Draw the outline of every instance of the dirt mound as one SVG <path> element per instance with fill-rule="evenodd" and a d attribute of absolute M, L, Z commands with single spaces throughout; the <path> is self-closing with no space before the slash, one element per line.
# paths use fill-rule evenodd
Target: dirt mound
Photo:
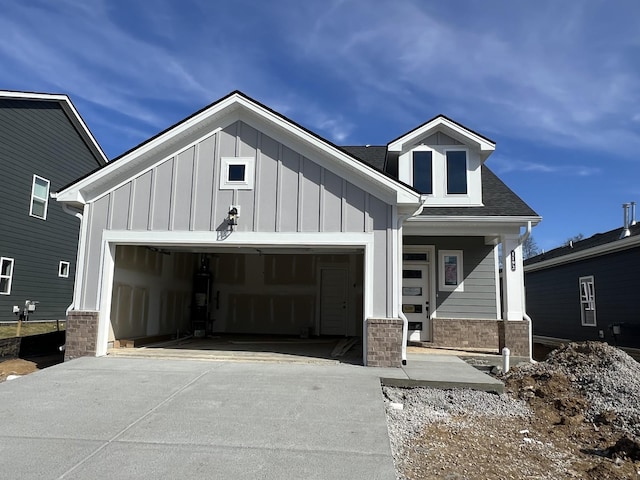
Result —
<path fill-rule="evenodd" d="M 568 343 L 550 353 L 545 361 L 540 363 L 523 365 L 503 376 L 506 386 L 519 398 L 526 399 L 545 408 L 549 407 L 549 415 L 556 413 L 559 417 L 559 422 L 580 423 L 583 419 L 596 425 L 611 425 L 616 429 L 636 437 L 640 437 L 640 364 L 624 352 L 605 343 L 597 342 Z"/>

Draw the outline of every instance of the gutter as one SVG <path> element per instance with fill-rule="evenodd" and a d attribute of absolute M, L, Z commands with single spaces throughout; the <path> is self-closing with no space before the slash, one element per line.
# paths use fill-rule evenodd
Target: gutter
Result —
<path fill-rule="evenodd" d="M 398 298 L 399 304 L 398 315 L 403 322 L 402 342 L 401 353 L 402 365 L 406 365 L 407 361 L 408 326 L 408 320 L 402 310 L 402 273 L 403 265 L 402 261 L 403 243 L 403 237 L 402 232 L 404 221 L 421 213 L 425 205 L 426 197 L 421 194 L 421 205 L 413 213 L 402 215 L 398 215 L 397 220 L 397 229 L 396 229 L 398 237 L 397 242 L 397 268 L 396 266 L 397 282 Z"/>
<path fill-rule="evenodd" d="M 84 250 L 84 237 L 82 233 L 83 219 L 83 213 L 80 212 L 69 207 L 66 203 L 62 203 L 62 208 L 64 212 L 79 219 L 80 223 L 78 245 L 75 268 L 74 288 L 72 302 L 67 308 L 65 312 L 67 316 L 71 310 L 73 310 L 76 305 L 77 297 L 77 282 L 84 268 L 84 260 L 81 256 L 81 254 Z"/>

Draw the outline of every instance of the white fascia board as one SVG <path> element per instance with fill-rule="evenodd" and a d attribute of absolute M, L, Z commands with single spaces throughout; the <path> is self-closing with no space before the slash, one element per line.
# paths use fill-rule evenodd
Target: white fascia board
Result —
<path fill-rule="evenodd" d="M 413 142 L 418 138 L 427 134 L 431 131 L 437 131 L 439 128 L 444 127 L 458 135 L 477 145 L 483 153 L 483 161 L 492 152 L 495 150 L 495 144 L 487 140 L 473 132 L 443 117 L 437 117 L 421 127 L 396 140 L 388 145 L 388 150 L 395 152 L 402 152 L 406 150 L 405 146 Z"/>
<path fill-rule="evenodd" d="M 389 190 L 396 192 L 396 203 L 421 204 L 420 194 L 412 189 L 392 179 L 370 166 L 363 163 L 323 140 L 303 129 L 289 122 L 283 118 L 243 97 L 239 97 L 238 102 L 251 111 L 280 128 L 302 139 L 313 148 L 339 160 L 352 171 L 357 174 L 371 180 Z"/>
<path fill-rule="evenodd" d="M 59 102 L 63 109 L 92 151 L 98 158 L 102 164 L 106 164 L 108 159 L 100 146 L 90 131 L 68 96 L 64 94 L 54 94 L 6 91 L 0 91 L 0 98 L 6 98 L 26 100 L 45 101 L 52 101 Z"/>
<path fill-rule="evenodd" d="M 416 216 L 406 220 L 403 227 L 405 235 L 465 235 L 490 237 L 502 234 L 510 234 L 519 235 L 521 228 L 526 226 L 529 221 L 536 225 L 540 220 L 540 217 L 507 217 L 473 216 L 464 217 L 458 216 L 450 216 L 432 217 Z"/>
<path fill-rule="evenodd" d="M 232 119 L 240 118 L 240 115 L 232 115 L 234 111 L 241 107 L 278 128 L 296 136 L 315 149 L 321 151 L 332 158 L 339 160 L 350 170 L 380 186 L 391 194 L 396 204 L 420 204 L 420 194 L 359 161 L 265 108 L 236 93 L 232 95 L 145 144 L 109 165 L 57 194 L 57 200 L 64 202 L 91 201 L 95 196 L 92 191 L 97 184 L 106 183 L 105 177 L 110 176 L 115 169 L 131 169 L 130 165 L 143 157 L 147 157 L 167 143 L 183 135 L 190 130 L 207 121 L 211 121 L 224 115 Z"/>
<path fill-rule="evenodd" d="M 565 255 L 547 260 L 524 266 L 524 272 L 531 272 L 578 261 L 607 254 L 640 246 L 640 235 L 636 235 L 598 246 Z"/>

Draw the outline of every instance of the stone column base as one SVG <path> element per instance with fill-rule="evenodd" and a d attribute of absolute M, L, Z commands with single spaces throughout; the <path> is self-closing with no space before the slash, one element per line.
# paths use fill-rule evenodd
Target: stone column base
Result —
<path fill-rule="evenodd" d="M 95 311 L 70 311 L 67 317 L 66 328 L 65 355 L 65 361 L 75 358 L 85 356 L 95 356 L 96 352 L 99 316 L 99 312 Z"/>
<path fill-rule="evenodd" d="M 457 319 L 435 318 L 431 320 L 432 324 L 432 342 L 434 346 L 455 348 L 462 349 L 466 348 L 477 349 L 493 349 L 498 350 L 500 334 L 500 325 L 501 321 L 495 320 L 473 319 Z"/>
<path fill-rule="evenodd" d="M 366 362 L 367 366 L 378 367 L 400 367 L 402 363 L 402 341 L 403 321 L 400 319 L 383 318 L 385 319 L 367 319 L 367 343 Z"/>

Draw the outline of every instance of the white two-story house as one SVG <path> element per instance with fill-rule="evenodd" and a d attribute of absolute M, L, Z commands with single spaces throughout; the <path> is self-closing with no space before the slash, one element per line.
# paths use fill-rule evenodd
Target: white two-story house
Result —
<path fill-rule="evenodd" d="M 521 243 L 540 217 L 483 165 L 496 146 L 491 140 L 441 115 L 383 146 L 339 147 L 240 92 L 235 91 L 110 162 L 105 167 L 57 192 L 56 198 L 83 217 L 73 307 L 68 320 L 67 356 L 102 355 L 120 339 L 185 332 L 251 334 L 361 338 L 362 360 L 365 365 L 397 365 L 406 360 L 406 345 L 411 341 L 461 348 L 511 348 L 514 355 L 530 355 L 530 323 L 524 308 Z"/>

